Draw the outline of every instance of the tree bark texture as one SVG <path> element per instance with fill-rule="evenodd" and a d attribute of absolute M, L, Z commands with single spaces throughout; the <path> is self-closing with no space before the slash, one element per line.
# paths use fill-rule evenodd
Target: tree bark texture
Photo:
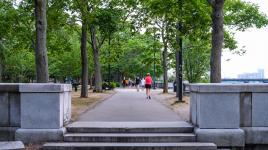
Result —
<path fill-rule="evenodd" d="M 163 63 L 164 77 L 163 89 L 163 93 L 168 93 L 168 77 L 167 70 L 168 72 L 167 61 L 167 52 L 168 54 L 167 49 L 167 43 L 164 43 L 163 59 Z"/>
<path fill-rule="evenodd" d="M 102 92 L 102 85 L 101 68 L 99 58 L 99 50 L 97 44 L 96 33 L 95 28 L 92 24 L 90 27 L 91 38 L 91 42 L 93 51 L 94 59 L 94 66 L 95 74 L 94 72 L 95 80 L 95 86 L 94 91 L 97 92 Z"/>
<path fill-rule="evenodd" d="M 223 24 L 224 19 L 223 12 L 224 0 L 216 0 L 212 3 L 211 4 L 213 9 L 212 16 L 212 43 L 211 58 L 210 62 L 211 68 L 210 79 L 211 83 L 220 83 L 221 81 L 221 55 L 223 46 L 224 38 L 224 33 Z"/>
<path fill-rule="evenodd" d="M 179 90 L 178 86 L 179 80 L 179 50 L 176 50 L 175 54 L 176 64 L 176 69 L 175 67 L 176 71 L 176 80 L 175 80 L 177 88 L 176 89 L 176 97 L 179 97 Z"/>
<path fill-rule="evenodd" d="M 47 83 L 49 79 L 48 66 L 48 59 L 47 55 L 46 38 L 47 24 L 46 11 L 46 7 L 47 1 L 45 0 L 35 0 L 35 9 L 36 29 L 36 39 L 35 54 L 36 70 L 37 82 L 40 83 Z"/>
<path fill-rule="evenodd" d="M 0 60 L 0 84 L 2 82 L 3 70 L 3 66 L 1 61 L 3 60 Z M 0 57 L 0 59 L 1 59 L 1 58 Z"/>
<path fill-rule="evenodd" d="M 167 38 L 165 38 L 169 36 L 167 35 L 165 37 L 165 33 L 167 34 L 168 32 L 167 33 L 168 29 L 168 26 L 167 28 L 168 24 L 167 23 L 163 23 L 162 30 L 161 28 L 162 32 L 161 30 L 162 37 L 164 48 L 162 56 L 163 58 L 163 67 L 164 75 L 163 79 L 164 77 L 163 81 L 164 79 L 163 88 L 163 93 L 168 93 L 168 72 L 167 74 L 168 68 L 167 63 L 168 51 L 168 47 Z"/>
<path fill-rule="evenodd" d="M 81 45 L 81 56 L 82 62 L 81 60 L 82 64 L 82 75 L 81 73 L 82 79 L 82 84 L 81 93 L 81 97 L 85 97 L 84 98 L 88 97 L 88 63 L 87 46 L 87 26 L 86 21 L 83 21 L 82 24 L 82 28 Z"/>

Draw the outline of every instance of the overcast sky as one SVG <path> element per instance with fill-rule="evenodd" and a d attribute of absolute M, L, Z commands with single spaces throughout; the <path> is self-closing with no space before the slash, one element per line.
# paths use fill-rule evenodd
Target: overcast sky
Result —
<path fill-rule="evenodd" d="M 258 69 L 264 69 L 265 71 L 265 77 L 268 78 L 268 27 L 264 27 L 266 28 L 258 29 L 250 29 L 245 32 L 236 32 L 235 37 L 238 42 L 240 47 L 244 46 L 247 51 L 245 55 L 241 56 L 235 55 L 228 52 L 223 52 L 222 63 L 222 77 L 225 78 L 236 78 L 238 73 L 239 74 L 249 72 L 257 72 Z M 244 1 L 255 3 L 259 5 L 260 6 L 260 10 L 268 16 L 268 0 L 246 0 Z M 230 61 L 225 61 L 228 60 Z"/>

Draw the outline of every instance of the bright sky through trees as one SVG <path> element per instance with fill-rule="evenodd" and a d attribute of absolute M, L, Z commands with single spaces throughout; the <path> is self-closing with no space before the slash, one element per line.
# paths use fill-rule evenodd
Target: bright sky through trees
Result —
<path fill-rule="evenodd" d="M 238 74 L 250 72 L 257 72 L 258 69 L 264 69 L 265 71 L 265 77 L 268 78 L 268 44 L 267 40 L 268 36 L 268 27 L 263 27 L 265 28 L 257 29 L 252 28 L 247 30 L 245 31 L 247 32 L 236 32 L 236 36 L 235 36 L 238 42 L 240 47 L 245 46 L 244 50 L 247 50 L 246 54 L 242 56 L 236 55 L 234 55 L 229 52 L 225 52 L 223 53 L 222 62 L 222 77 L 225 78 L 236 78 Z M 260 11 L 268 15 L 268 1 L 266 0 L 245 0 L 245 1 L 254 3 L 259 5 L 260 7 Z"/>

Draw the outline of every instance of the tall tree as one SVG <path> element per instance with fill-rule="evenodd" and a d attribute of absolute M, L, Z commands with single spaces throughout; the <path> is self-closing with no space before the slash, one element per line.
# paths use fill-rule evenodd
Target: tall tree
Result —
<path fill-rule="evenodd" d="M 211 59 L 210 63 L 211 67 L 210 78 L 211 83 L 220 83 L 221 81 L 221 57 L 224 39 L 224 30 L 223 26 L 224 22 L 224 15 L 223 11 L 224 5 L 225 0 L 209 0 L 210 3 L 212 7 L 212 42 Z"/>
<path fill-rule="evenodd" d="M 140 18 L 144 18 L 142 24 L 146 27 L 154 26 L 158 28 L 158 32 L 160 33 L 162 42 L 163 44 L 162 63 L 163 71 L 164 72 L 163 77 L 163 93 L 168 93 L 168 75 L 169 59 L 168 59 L 170 47 L 170 42 L 169 44 L 170 36 L 170 32 L 169 32 L 172 27 L 172 18 L 170 18 L 170 6 L 174 4 L 169 2 L 171 1 L 164 1 L 144 0 L 140 0 L 143 8 L 144 13 L 140 14 L 144 16 L 137 16 Z"/>
<path fill-rule="evenodd" d="M 168 21 L 164 20 L 162 26 L 161 31 L 162 39 L 164 47 L 162 55 L 163 55 L 163 70 L 164 74 L 163 78 L 164 82 L 163 87 L 163 93 L 168 93 L 168 72 L 167 74 L 168 70 L 168 59 L 167 61 L 168 57 L 168 31 L 169 25 Z"/>
<path fill-rule="evenodd" d="M 4 60 L 4 47 L 3 49 L 1 42 L 1 38 L 0 41 L 0 84 L 2 81 L 3 68 Z"/>
<path fill-rule="evenodd" d="M 74 14 L 73 13 L 73 17 L 75 16 L 81 20 L 78 20 L 82 23 L 81 32 L 80 45 L 81 63 L 81 69 L 82 67 L 81 74 L 82 83 L 81 88 L 81 92 L 80 97 L 84 97 L 84 98 L 88 97 L 88 75 L 89 77 L 88 68 L 88 55 L 87 44 L 88 36 L 89 22 L 89 18 L 90 8 L 88 0 L 80 0 L 82 1 L 77 0 L 73 0 L 71 4 L 72 4 L 70 8 L 79 13 L 79 17 Z"/>
<path fill-rule="evenodd" d="M 36 66 L 37 82 L 40 83 L 44 83 L 48 82 L 49 78 L 48 67 L 48 59 L 47 55 L 46 38 L 47 25 L 46 10 L 47 1 L 45 0 L 35 0 L 35 8 L 36 28 L 36 36 L 35 55 Z"/>
<path fill-rule="evenodd" d="M 82 81 L 81 96 L 79 97 L 88 97 L 88 62 L 87 45 L 87 28 L 88 30 L 87 20 L 83 11 L 82 13 L 82 27 L 81 44 L 81 55 L 82 71 L 81 75 Z"/>
<path fill-rule="evenodd" d="M 89 23 L 90 32 L 91 38 L 91 47 L 93 51 L 94 65 L 95 88 L 94 91 L 97 92 L 102 92 L 102 78 L 101 67 L 100 58 L 101 48 L 107 39 L 111 40 L 111 37 L 113 33 L 117 30 L 117 24 L 119 24 L 120 23 L 121 13 L 117 8 L 113 6 L 117 1 L 111 1 L 104 6 L 102 1 L 97 1 L 99 2 L 92 3 L 91 6 L 92 10 L 90 13 L 91 19 Z"/>
<path fill-rule="evenodd" d="M 97 42 L 96 32 L 95 27 L 94 25 L 90 25 L 91 42 L 92 50 L 93 48 L 94 62 L 94 66 L 95 74 L 94 72 L 95 82 L 95 87 L 94 91 L 97 92 L 102 92 L 102 83 L 101 68 L 99 58 L 99 48 Z"/>

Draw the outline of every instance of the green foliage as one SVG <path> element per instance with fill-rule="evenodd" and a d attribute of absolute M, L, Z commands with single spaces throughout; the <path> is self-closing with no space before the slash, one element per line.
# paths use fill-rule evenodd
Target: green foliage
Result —
<path fill-rule="evenodd" d="M 255 27 L 260 28 L 268 24 L 267 16 L 264 14 L 259 12 L 259 8 L 257 5 L 239 0 L 227 0 L 225 3 L 225 24 L 230 27 L 236 30 L 243 31 L 244 31 L 248 28 Z"/>
<path fill-rule="evenodd" d="M 5 67 L 4 77 L 5 75 L 5 80 L 9 80 L 12 82 L 29 82 L 34 79 L 35 75 L 34 76 L 35 70 L 34 56 L 33 53 L 28 51 L 29 50 L 21 50 L 19 54 L 13 55 L 15 54 L 11 52 L 7 52 L 6 54 Z"/>
<path fill-rule="evenodd" d="M 211 41 L 211 8 L 207 1 L 199 0 L 184 0 L 182 4 L 180 0 L 113 0 L 109 1 L 103 0 L 86 1 L 68 0 L 48 0 L 47 18 L 48 22 L 47 45 L 49 60 L 49 67 L 50 77 L 62 82 L 68 76 L 78 80 L 80 79 L 81 69 L 80 43 L 81 21 L 85 17 L 89 26 L 93 24 L 96 28 L 96 34 L 100 51 L 100 56 L 102 75 L 105 81 L 118 81 L 110 83 L 103 82 L 103 84 L 112 87 L 117 87 L 121 85 L 118 83 L 123 77 L 132 78 L 138 76 L 142 77 L 148 72 L 153 75 L 154 61 L 156 65 L 156 76 L 160 78 L 163 74 L 162 65 L 162 59 L 163 39 L 167 41 L 169 56 L 168 68 L 175 68 L 175 58 L 174 53 L 179 48 L 175 37 L 178 35 L 184 39 L 184 77 L 191 82 L 206 82 L 208 78 Z M 35 35 L 34 4 L 32 0 L 26 0 L 18 2 L 11 0 L 1 0 L 0 6 L 0 74 L 5 82 L 31 82 L 35 80 L 35 70 L 34 55 Z M 239 0 L 226 0 L 224 9 L 225 17 L 225 35 L 224 48 L 232 51 L 233 53 L 242 55 L 244 50 L 238 48 L 236 40 L 234 38 L 234 31 L 244 31 L 249 28 L 254 27 L 260 28 L 268 24 L 267 16 L 260 12 L 257 5 Z M 92 77 L 94 73 L 93 58 L 91 43 L 88 39 L 89 77 Z M 182 25 L 179 33 L 177 26 L 180 21 Z M 111 75 L 109 77 L 109 67 Z M 146 33 L 140 30 L 146 30 Z"/>
<path fill-rule="evenodd" d="M 112 90 L 117 87 L 117 86 L 116 82 L 102 82 L 102 88 L 105 90 Z"/>
<path fill-rule="evenodd" d="M 102 89 L 104 89 L 105 90 L 110 88 L 109 85 L 109 83 L 107 82 L 102 82 Z"/>
<path fill-rule="evenodd" d="M 109 82 L 109 86 L 112 90 L 113 89 L 117 87 L 117 84 L 114 82 Z"/>
<path fill-rule="evenodd" d="M 119 82 L 115 82 L 116 86 L 116 87 L 120 87 L 120 83 Z"/>
<path fill-rule="evenodd" d="M 210 56 L 210 50 L 209 43 L 203 43 L 205 42 L 199 39 L 192 41 L 186 40 L 184 44 L 188 46 L 186 47 L 184 47 L 184 52 L 183 50 L 184 56 L 184 71 L 185 79 L 187 79 L 190 83 L 194 83 L 201 82 L 208 76 L 208 70 L 210 63 L 209 64 Z"/>
<path fill-rule="evenodd" d="M 159 76 L 162 74 L 161 65 L 161 54 L 160 50 L 161 46 L 159 42 L 154 40 L 152 36 L 144 34 L 134 34 L 132 35 L 129 28 L 126 28 L 125 32 L 116 32 L 114 35 L 114 39 L 112 40 L 110 45 L 106 42 L 102 48 L 101 59 L 103 76 L 107 79 L 108 77 L 108 68 L 110 63 L 111 69 L 111 74 L 114 75 L 121 74 L 128 78 L 134 78 L 137 76 L 145 76 L 145 73 L 149 72 L 153 74 L 153 64 L 155 60 L 156 66 L 156 75 Z M 154 51 L 155 53 L 155 59 L 154 56 Z"/>

